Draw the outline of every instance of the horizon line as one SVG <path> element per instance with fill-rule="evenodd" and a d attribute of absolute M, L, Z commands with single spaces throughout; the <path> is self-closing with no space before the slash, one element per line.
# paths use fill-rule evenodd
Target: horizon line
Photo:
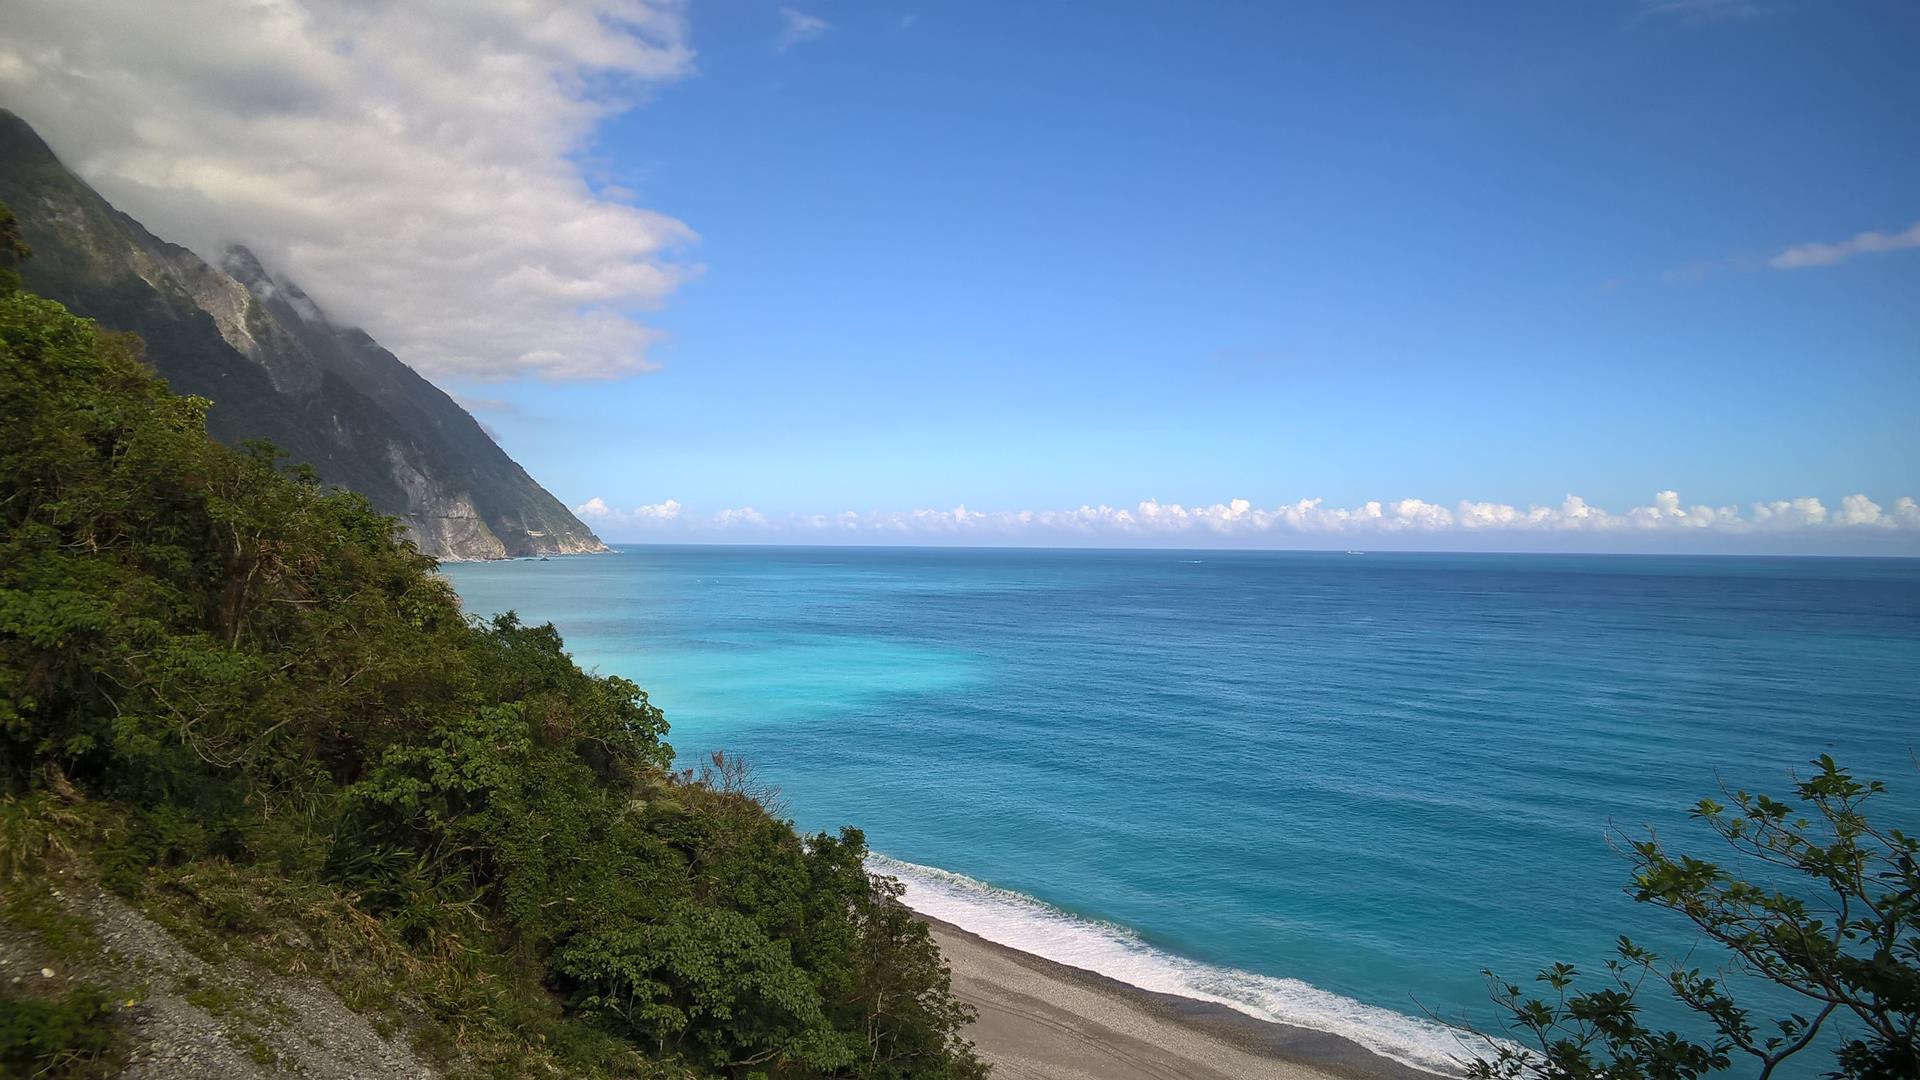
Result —
<path fill-rule="evenodd" d="M 771 541 L 754 543 L 689 539 L 671 542 L 627 540 L 603 541 L 609 548 L 710 548 L 752 550 L 914 551 L 990 551 L 1088 553 L 1274 554 L 1347 555 L 1489 555 L 1543 557 L 1577 556 L 1635 558 L 1772 559 L 1870 559 L 1920 562 L 1920 554 L 1824 552 L 1632 551 L 1568 550 L 1464 549 L 1211 547 L 1157 547 L 991 544 L 896 544 L 862 543 L 831 544 Z M 512 556 L 502 559 L 444 560 L 461 563 L 479 563 L 586 557 L 610 552 L 579 552 L 532 556 Z"/>

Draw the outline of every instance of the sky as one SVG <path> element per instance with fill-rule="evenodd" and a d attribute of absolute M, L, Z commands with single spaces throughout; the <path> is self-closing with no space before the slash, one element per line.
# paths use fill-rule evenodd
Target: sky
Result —
<path fill-rule="evenodd" d="M 15 0 L 0 54 L 0 100 L 27 117 L 83 176 L 158 232 L 207 252 L 236 239 L 454 394 L 529 471 L 609 540 L 1920 553 L 1920 8 L 1903 0 L 1572 0 L 1562 3 L 1193 3 L 517 2 Z"/>

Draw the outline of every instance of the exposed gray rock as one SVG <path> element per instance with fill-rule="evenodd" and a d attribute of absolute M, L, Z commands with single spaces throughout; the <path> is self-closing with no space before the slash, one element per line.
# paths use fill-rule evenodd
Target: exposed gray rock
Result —
<path fill-rule="evenodd" d="M 138 1003 L 117 1016 L 130 1052 L 121 1076 L 127 1080 L 200 1080 L 211 1077 L 262 1080 L 291 1073 L 328 1080 L 397 1080 L 438 1076 L 440 1071 L 417 1055 L 401 1036 L 383 1037 L 365 1017 L 349 1009 L 336 994 L 316 980 L 280 975 L 235 960 L 209 964 L 127 903 L 84 878 L 67 877 L 53 896 L 66 913 L 90 925 L 100 952 L 83 962 L 57 961 L 32 934 L 0 923 L 0 979 L 50 979 L 66 983 L 89 981 L 101 986 L 146 988 Z"/>
<path fill-rule="evenodd" d="M 187 249 L 165 242 L 113 207 L 66 169 L 24 121 L 0 109 L 0 201 L 11 207 L 35 256 L 22 267 L 27 286 L 108 327 L 140 334 L 148 361 L 176 391 L 209 398 L 209 433 L 229 444 L 267 438 L 294 460 L 311 464 L 323 480 L 364 494 L 380 511 L 397 517 L 422 551 L 442 559 L 478 559 L 606 551 L 597 536 L 505 454 L 463 408 L 362 331 L 337 324 L 295 284 L 273 275 L 250 250 L 233 247 L 215 268 Z"/>

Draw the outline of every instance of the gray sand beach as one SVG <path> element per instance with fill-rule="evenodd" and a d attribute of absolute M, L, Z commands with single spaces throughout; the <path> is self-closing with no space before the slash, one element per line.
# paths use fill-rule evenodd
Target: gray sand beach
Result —
<path fill-rule="evenodd" d="M 1336 1078 L 1380 1078 L 1384 1080 L 1432 1080 L 1432 1075 L 1387 1060 L 1340 1036 L 1262 1021 L 1223 1006 L 1149 991 L 990 942 L 950 924 L 927 919 L 950 965 L 956 995 L 979 1012 L 967 1034 L 1001 1080 L 1332 1080 Z"/>

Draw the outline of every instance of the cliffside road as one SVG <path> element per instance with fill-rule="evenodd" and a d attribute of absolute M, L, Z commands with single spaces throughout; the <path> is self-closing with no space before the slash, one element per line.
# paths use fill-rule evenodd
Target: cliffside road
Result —
<path fill-rule="evenodd" d="M 417 1057 L 401 1036 L 386 1038 L 318 981 L 283 976 L 236 962 L 211 964 L 192 953 L 168 932 L 95 884 L 77 881 L 55 885 L 53 896 L 62 922 L 91 929 L 90 947 L 52 947 L 44 934 L 0 920 L 0 981 L 29 984 L 93 982 L 139 1001 L 119 1014 L 118 1023 L 129 1050 L 121 1076 L 130 1080 L 202 1080 L 209 1077 L 261 1080 L 290 1072 L 324 1080 L 396 1080 L 439 1076 L 439 1071 Z"/>

